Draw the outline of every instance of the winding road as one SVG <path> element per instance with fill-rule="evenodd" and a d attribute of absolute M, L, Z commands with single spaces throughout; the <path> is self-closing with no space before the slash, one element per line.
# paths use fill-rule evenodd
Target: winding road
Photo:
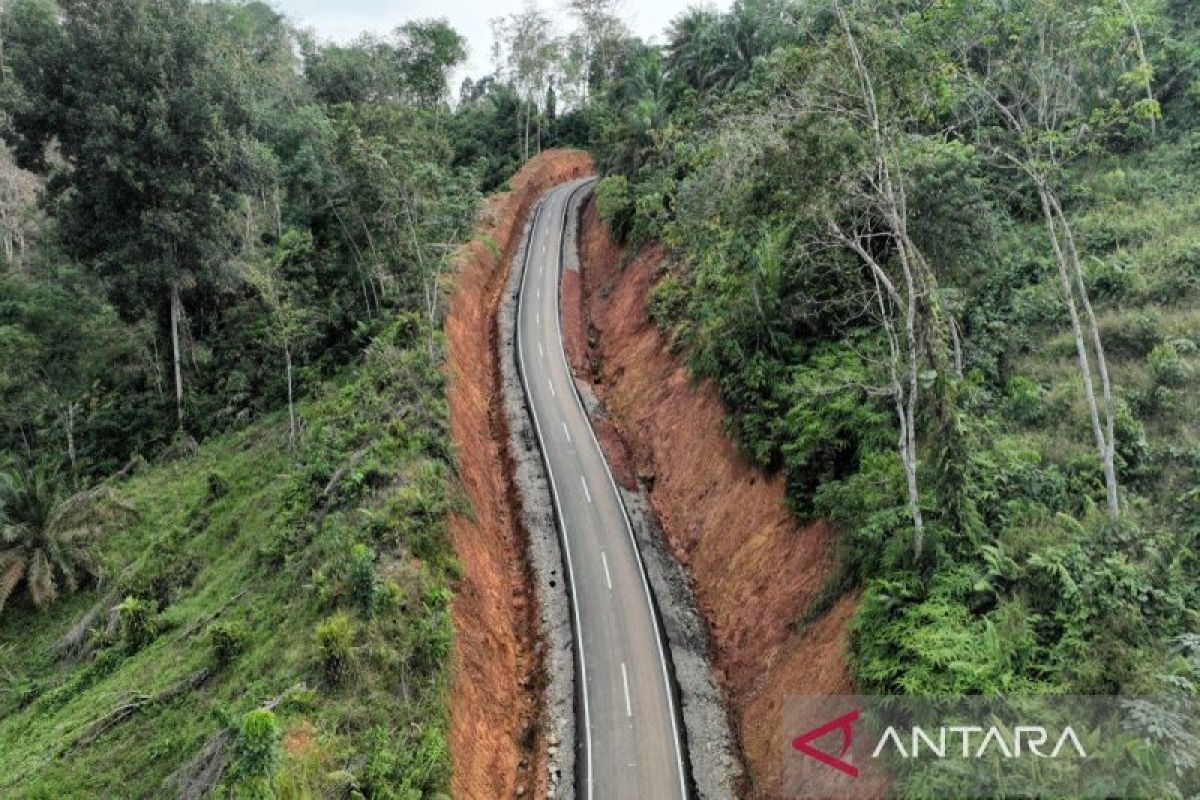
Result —
<path fill-rule="evenodd" d="M 518 364 L 550 482 L 568 576 L 576 641 L 576 673 L 582 690 L 577 698 L 578 798 L 657 800 L 688 797 L 682 741 L 666 647 L 644 569 L 623 503 L 575 387 L 561 338 L 559 290 L 566 230 L 573 206 L 585 193 L 591 181 L 587 179 L 556 186 L 541 199 L 531 227 L 520 286 L 516 338 Z"/>

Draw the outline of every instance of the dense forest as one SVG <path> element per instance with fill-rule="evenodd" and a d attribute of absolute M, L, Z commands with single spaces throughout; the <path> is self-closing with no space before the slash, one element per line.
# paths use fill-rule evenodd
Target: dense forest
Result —
<path fill-rule="evenodd" d="M 633 246 L 663 242 L 671 258 L 647 304 L 697 377 L 717 381 L 738 443 L 758 465 L 785 474 L 792 513 L 840 526 L 840 567 L 824 596 L 863 592 L 852 630 L 851 669 L 863 693 L 1191 694 L 1200 675 L 1200 420 L 1190 398 L 1200 390 L 1200 13 L 1187 0 L 736 0 L 726 12 L 698 7 L 679 16 L 657 44 L 633 37 L 612 0 L 571 0 L 566 34 L 537 6 L 494 21 L 494 70 L 449 89 L 467 44 L 445 21 L 421 21 L 346 44 L 323 43 L 262 3 L 177 0 L 12 0 L 0 16 L 0 472 L 0 796 L 427 797 L 448 791 L 445 686 L 451 628 L 446 609 L 457 568 L 443 532 L 446 512 L 458 504 L 446 418 L 441 317 L 452 251 L 468 236 L 479 199 L 545 146 L 590 148 L 603 171 L 596 204 L 614 235 Z M 1192 792 L 1164 765 L 1151 796 Z M 949 796 L 909 775 L 914 794 Z M 801 629 L 821 608 L 795 612 Z M 1164 757 L 1188 757 L 1167 740 Z"/>

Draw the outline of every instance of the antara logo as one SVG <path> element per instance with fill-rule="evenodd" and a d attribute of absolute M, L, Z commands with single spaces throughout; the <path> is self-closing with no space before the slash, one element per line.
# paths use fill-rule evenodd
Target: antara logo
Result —
<path fill-rule="evenodd" d="M 859 719 L 860 711 L 856 709 L 798 736 L 792 742 L 793 749 L 824 764 L 855 778 L 859 775 L 858 767 L 842 759 L 853 746 L 853 724 Z M 840 731 L 842 739 L 841 751 L 836 757 L 813 746 L 812 742 L 836 731 Z"/>
<path fill-rule="evenodd" d="M 994 752 L 1007 759 L 1029 756 L 1040 758 L 1057 758 L 1064 750 L 1073 751 L 1080 759 L 1088 757 L 1078 737 L 1071 726 L 1067 726 L 1054 738 L 1045 727 L 1038 725 L 1018 725 L 1011 729 L 963 725 L 951 725 L 928 730 L 915 726 L 902 733 L 889 725 L 877 742 L 869 758 L 875 760 L 889 747 L 893 753 L 904 759 L 914 759 L 919 757 L 981 759 Z M 853 778 L 859 777 L 860 769 L 845 758 L 852 748 L 854 739 L 854 724 L 860 719 L 860 710 L 856 709 L 808 731 L 792 740 L 792 749 Z M 836 754 L 815 747 L 814 742 L 835 732 L 840 733 L 841 742 Z"/>
<path fill-rule="evenodd" d="M 1042 726 L 1016 725 L 1011 734 L 996 726 L 985 728 L 978 726 L 956 725 L 939 727 L 934 737 L 920 727 L 913 727 L 910 732 L 910 748 L 906 750 L 901 736 L 894 727 L 888 726 L 870 757 L 877 758 L 889 742 L 900 757 L 910 759 L 922 757 L 922 745 L 934 758 L 947 759 L 948 743 L 957 738 L 961 743 L 961 758 L 983 759 L 993 749 L 1005 758 L 1019 758 L 1027 753 L 1040 758 L 1057 758 L 1064 748 L 1070 746 L 1080 758 L 1087 758 L 1087 754 L 1071 726 L 1066 726 L 1058 737 L 1051 752 L 1042 751 L 1050 740 L 1050 733 Z M 981 735 L 978 746 L 972 747 L 972 737 L 976 734 Z M 956 757 L 956 750 L 950 750 L 950 757 Z"/>

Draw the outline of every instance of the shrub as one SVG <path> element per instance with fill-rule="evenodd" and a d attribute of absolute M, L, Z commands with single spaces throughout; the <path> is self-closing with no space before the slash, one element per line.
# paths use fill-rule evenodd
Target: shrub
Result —
<path fill-rule="evenodd" d="M 130 651 L 136 651 L 149 644 L 158 633 L 159 625 L 157 617 L 150 602 L 134 596 L 129 596 L 115 608 L 118 615 L 121 637 Z"/>
<path fill-rule="evenodd" d="M 281 728 L 273 712 L 267 709 L 256 709 L 246 714 L 242 719 L 233 747 L 233 759 L 230 775 L 234 796 L 240 800 L 269 800 L 276 797 L 276 782 L 281 760 Z"/>
<path fill-rule="evenodd" d="M 209 472 L 206 476 L 206 490 L 209 501 L 214 501 L 223 497 L 228 493 L 229 488 L 228 484 L 221 474 L 214 472 Z"/>
<path fill-rule="evenodd" d="M 328 682 L 335 685 L 341 682 L 348 670 L 353 655 L 354 627 L 351 617 L 343 612 L 338 612 L 318 625 L 315 632 L 315 640 L 320 653 L 323 671 Z"/>
<path fill-rule="evenodd" d="M 1010 411 L 1015 419 L 1024 424 L 1033 425 L 1043 421 L 1045 414 L 1045 407 L 1040 386 L 1030 378 L 1018 375 L 1011 378 L 1007 388 Z"/>
<path fill-rule="evenodd" d="M 686 286 L 673 274 L 667 274 L 651 290 L 649 300 L 649 312 L 652 319 L 662 328 L 668 328 L 684 318 L 686 311 L 688 298 Z"/>
<path fill-rule="evenodd" d="M 225 622 L 208 625 L 208 637 L 211 644 L 216 662 L 220 666 L 228 664 L 244 649 L 248 635 L 248 630 L 242 622 Z"/>
<path fill-rule="evenodd" d="M 1190 376 L 1190 367 L 1173 342 L 1168 342 L 1155 346 L 1148 357 L 1155 387 L 1179 388 L 1187 382 Z"/>
<path fill-rule="evenodd" d="M 614 175 L 605 178 L 598 183 L 595 192 L 598 213 L 604 221 L 615 239 L 622 243 L 627 240 L 631 230 L 634 216 L 634 206 L 628 180 L 622 175 Z"/>
<path fill-rule="evenodd" d="M 371 616 L 375 611 L 378 588 L 375 566 L 376 556 L 375 552 L 363 544 L 356 544 L 353 548 L 351 558 L 350 589 L 353 600 L 356 605 L 365 616 Z"/>

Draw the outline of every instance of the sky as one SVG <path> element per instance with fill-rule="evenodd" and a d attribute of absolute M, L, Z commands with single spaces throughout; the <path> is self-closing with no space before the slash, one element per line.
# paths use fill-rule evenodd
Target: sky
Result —
<path fill-rule="evenodd" d="M 322 39 L 345 42 L 365 31 L 382 35 L 409 20 L 436 17 L 444 18 L 469 41 L 469 61 L 461 75 L 480 76 L 490 72 L 491 19 L 519 11 L 524 7 L 524 0 L 303 0 L 273 0 L 272 4 L 300 26 L 313 28 Z M 719 8 L 729 7 L 729 0 L 624 0 L 621 16 L 634 33 L 645 39 L 660 38 L 673 16 L 693 5 L 710 5 Z M 572 28 L 563 10 L 561 0 L 542 0 L 540 5 L 555 18 L 561 34 Z"/>

